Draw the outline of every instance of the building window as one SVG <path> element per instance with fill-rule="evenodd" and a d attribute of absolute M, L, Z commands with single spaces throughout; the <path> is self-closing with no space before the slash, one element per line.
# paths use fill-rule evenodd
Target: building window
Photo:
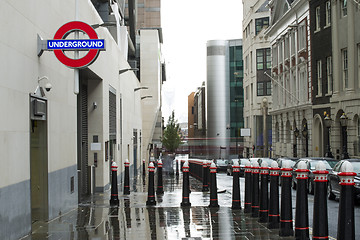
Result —
<path fill-rule="evenodd" d="M 267 81 L 269 82 L 266 82 L 266 89 L 267 95 L 271 95 L 272 90 L 271 92 L 272 89 L 271 86 L 271 81 Z"/>
<path fill-rule="evenodd" d="M 289 59 L 290 54 L 289 41 L 289 36 L 287 35 L 285 36 L 284 45 L 284 53 L 285 59 Z"/>
<path fill-rule="evenodd" d="M 267 28 L 269 25 L 269 18 L 267 17 L 263 18 L 257 19 L 255 21 L 255 27 L 256 35 L 260 32 L 262 31 L 260 30 Z"/>
<path fill-rule="evenodd" d="M 317 96 L 321 96 L 322 94 L 322 61 L 320 60 L 318 61 L 317 62 L 317 84 L 318 88 L 317 92 Z"/>
<path fill-rule="evenodd" d="M 315 17 L 315 32 L 320 31 L 321 27 L 320 26 L 320 6 L 318 6 L 317 8 L 316 6 Z"/>
<path fill-rule="evenodd" d="M 257 96 L 264 96 L 264 82 L 257 82 Z"/>
<path fill-rule="evenodd" d="M 293 31 L 291 31 L 290 36 L 290 40 L 291 44 L 290 49 L 291 56 L 293 56 L 295 53 L 295 32 Z"/>
<path fill-rule="evenodd" d="M 326 4 L 326 10 L 325 15 L 326 15 L 325 19 L 326 18 L 325 22 L 326 24 L 325 26 L 327 27 L 331 25 L 331 5 L 330 1 L 327 1 Z"/>
<path fill-rule="evenodd" d="M 271 69 L 271 52 L 270 48 L 267 48 L 266 51 L 266 67 L 267 69 Z"/>
<path fill-rule="evenodd" d="M 256 62 L 257 70 L 264 70 L 271 69 L 271 53 L 270 48 L 265 48 L 267 49 L 257 49 L 256 52 Z"/>
<path fill-rule="evenodd" d="M 345 89 L 348 88 L 348 56 L 347 49 L 343 49 L 342 52 L 342 61 L 343 79 L 344 87 Z"/>
<path fill-rule="evenodd" d="M 246 86 L 245 95 L 245 99 L 248 100 L 249 96 L 249 86 Z"/>
<path fill-rule="evenodd" d="M 326 64 L 327 70 L 327 80 L 328 88 L 327 92 L 328 94 L 332 93 L 333 89 L 333 79 L 332 62 L 332 57 L 330 56 L 331 57 L 327 57 L 326 62 L 327 60 Z"/>
<path fill-rule="evenodd" d="M 305 24 L 301 24 L 298 29 L 298 41 L 299 51 L 304 50 L 306 47 L 306 28 Z"/>
<path fill-rule="evenodd" d="M 358 44 L 357 45 L 357 56 L 358 70 L 358 78 L 356 79 L 359 79 L 358 85 L 359 83 L 360 85 L 360 43 Z"/>
<path fill-rule="evenodd" d="M 257 58 L 256 57 L 257 61 L 257 70 L 261 70 L 264 69 L 264 51 L 262 49 L 258 49 L 256 52 Z"/>
<path fill-rule="evenodd" d="M 277 50 L 277 46 L 275 45 L 273 45 L 272 50 L 272 59 L 273 67 L 276 67 L 277 65 L 278 60 L 277 59 L 278 54 Z"/>
<path fill-rule="evenodd" d="M 250 52 L 250 71 L 252 74 L 253 70 L 253 55 L 251 50 Z"/>
<path fill-rule="evenodd" d="M 280 41 L 278 46 L 279 50 L 279 63 L 281 64 L 283 61 L 283 43 L 284 42 Z"/>
<path fill-rule="evenodd" d="M 341 0 L 341 15 L 342 17 L 346 17 L 347 15 L 347 0 Z"/>

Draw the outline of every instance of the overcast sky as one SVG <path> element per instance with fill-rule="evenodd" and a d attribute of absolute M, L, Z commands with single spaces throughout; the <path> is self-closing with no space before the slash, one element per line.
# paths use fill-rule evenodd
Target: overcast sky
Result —
<path fill-rule="evenodd" d="M 197 90 L 206 79 L 206 43 L 208 40 L 227 39 L 235 39 L 242 38 L 242 0 L 161 0 L 161 22 L 163 30 L 163 55 L 165 59 L 167 70 L 167 80 L 163 86 L 163 101 L 162 106 L 163 116 L 166 124 L 171 111 L 175 109 L 175 117 L 179 122 L 187 122 L 187 98 L 190 93 Z"/>

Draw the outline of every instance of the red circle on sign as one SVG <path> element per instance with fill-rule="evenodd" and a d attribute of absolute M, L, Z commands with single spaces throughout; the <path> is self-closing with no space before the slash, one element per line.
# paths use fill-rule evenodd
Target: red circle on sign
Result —
<path fill-rule="evenodd" d="M 89 65 L 95 61 L 99 53 L 100 49 L 90 49 L 87 54 L 83 57 L 78 59 L 73 59 L 68 57 L 64 54 L 63 50 L 54 50 L 54 54 L 58 59 L 61 62 L 65 65 L 71 68 L 83 68 Z M 71 33 L 75 31 L 81 31 L 87 34 L 90 39 L 99 39 L 94 29 L 89 25 L 83 22 L 77 21 L 73 21 L 67 23 L 60 27 L 56 33 L 55 32 L 54 40 L 59 40 L 64 39 Z"/>

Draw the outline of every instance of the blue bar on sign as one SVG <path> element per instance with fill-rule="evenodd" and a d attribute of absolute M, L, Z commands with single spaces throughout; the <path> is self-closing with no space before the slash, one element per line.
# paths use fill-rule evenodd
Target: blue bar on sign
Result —
<path fill-rule="evenodd" d="M 47 40 L 47 46 L 48 50 L 76 50 L 99 49 L 102 50 L 106 49 L 105 48 L 105 40 L 103 39 L 79 39 L 73 40 L 75 39 L 71 40 Z"/>

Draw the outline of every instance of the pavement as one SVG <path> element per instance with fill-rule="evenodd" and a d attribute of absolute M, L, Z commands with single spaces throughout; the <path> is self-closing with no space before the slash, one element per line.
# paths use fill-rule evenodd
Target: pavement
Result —
<path fill-rule="evenodd" d="M 156 197 L 156 206 L 146 206 L 147 194 L 147 179 L 141 175 L 137 178 L 131 180 L 130 195 L 123 195 L 121 183 L 119 186 L 119 207 L 111 207 L 109 203 L 110 197 L 110 191 L 103 193 L 97 193 L 91 196 L 75 209 L 59 217 L 48 222 L 34 222 L 31 235 L 24 237 L 24 240 L 50 239 L 54 240 L 67 239 L 89 239 L 93 240 L 112 239 L 191 239 L 195 240 L 206 239 L 295 239 L 291 237 L 279 237 L 278 230 L 269 230 L 265 224 L 258 223 L 257 219 L 243 213 L 243 210 L 231 210 L 231 193 L 228 189 L 223 193 L 218 194 L 219 209 L 208 208 L 210 194 L 201 192 L 202 184 L 197 180 L 190 177 L 191 192 L 190 197 L 191 207 L 181 207 L 182 195 L 182 172 L 180 176 L 172 175 L 163 175 L 164 194 Z"/>

